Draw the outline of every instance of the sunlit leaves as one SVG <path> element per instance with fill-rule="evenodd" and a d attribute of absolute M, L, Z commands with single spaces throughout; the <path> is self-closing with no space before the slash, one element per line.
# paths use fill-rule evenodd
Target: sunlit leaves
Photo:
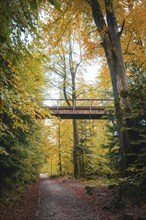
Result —
<path fill-rule="evenodd" d="M 60 155 L 62 170 L 62 174 L 68 175 L 72 175 L 73 171 L 72 160 L 73 143 L 72 136 L 72 121 L 70 120 L 60 120 L 56 118 L 55 120 L 55 118 L 48 121 L 49 136 L 48 137 L 48 156 L 46 162 L 42 168 L 43 172 L 47 172 L 50 175 L 57 175 L 61 174 L 59 170 L 59 153 Z M 51 166 L 52 163 L 52 168 Z"/>

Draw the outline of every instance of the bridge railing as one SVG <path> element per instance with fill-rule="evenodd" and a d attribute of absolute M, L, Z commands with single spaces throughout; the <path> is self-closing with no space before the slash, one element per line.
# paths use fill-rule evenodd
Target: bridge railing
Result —
<path fill-rule="evenodd" d="M 65 99 L 45 99 L 43 103 L 43 107 L 49 110 L 51 114 L 51 115 L 59 117 L 63 119 L 101 119 L 106 113 L 106 111 L 105 110 L 110 107 L 113 107 L 113 99 L 83 99 L 69 100 L 71 105 L 69 107 L 67 104 Z"/>
<path fill-rule="evenodd" d="M 91 108 L 95 106 L 96 108 L 96 106 L 103 107 L 108 107 L 113 106 L 113 99 L 79 99 L 71 100 L 73 99 L 68 99 L 69 103 L 70 103 L 71 107 L 76 108 L 78 106 L 86 106 L 91 107 Z M 68 106 L 65 99 L 45 99 L 43 102 L 43 106 L 46 107 L 55 107 L 55 106 L 59 108 L 59 107 Z"/>

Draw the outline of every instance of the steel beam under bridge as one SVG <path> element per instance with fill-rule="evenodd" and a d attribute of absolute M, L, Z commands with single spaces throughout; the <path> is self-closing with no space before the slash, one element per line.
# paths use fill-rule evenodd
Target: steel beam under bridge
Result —
<path fill-rule="evenodd" d="M 50 114 L 53 116 L 59 117 L 62 119 L 102 119 L 103 116 L 106 115 L 106 111 L 105 110 L 110 107 L 113 107 L 113 99 L 83 99 L 69 100 L 71 104 L 71 106 L 67 106 L 66 104 L 66 100 L 64 99 L 48 99 L 44 100 L 44 108 L 49 110 Z"/>

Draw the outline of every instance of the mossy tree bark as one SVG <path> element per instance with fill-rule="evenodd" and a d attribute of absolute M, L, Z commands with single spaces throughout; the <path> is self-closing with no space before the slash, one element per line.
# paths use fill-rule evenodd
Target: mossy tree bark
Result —
<path fill-rule="evenodd" d="M 103 15 L 101 7 L 98 0 L 91 0 L 90 3 L 94 20 L 100 34 L 103 48 L 104 48 L 105 54 L 109 68 L 110 72 L 113 89 L 115 106 L 115 110 L 117 123 L 119 131 L 120 146 L 122 158 L 123 168 L 123 175 L 125 175 L 126 163 L 125 151 L 129 146 L 128 135 L 125 129 L 124 128 L 125 124 L 124 117 L 125 112 L 130 112 L 131 108 L 131 105 L 128 96 L 128 85 L 127 83 L 125 70 L 123 57 L 122 52 L 120 37 L 121 35 L 121 31 L 119 31 L 119 29 L 113 6 L 113 0 L 104 0 L 106 16 L 106 19 L 104 15 Z"/>

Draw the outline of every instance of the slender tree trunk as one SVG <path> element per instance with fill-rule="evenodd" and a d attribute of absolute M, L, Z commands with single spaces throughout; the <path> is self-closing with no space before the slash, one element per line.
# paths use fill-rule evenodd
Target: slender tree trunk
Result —
<path fill-rule="evenodd" d="M 80 170 L 78 154 L 78 143 L 79 143 L 78 139 L 78 135 L 77 120 L 75 119 L 73 119 L 73 137 L 74 141 L 73 154 L 73 158 L 74 172 L 74 176 L 75 178 L 79 178 L 80 176 Z"/>
<path fill-rule="evenodd" d="M 80 56 L 79 62 L 77 62 L 74 60 L 73 49 L 72 40 L 70 36 L 69 45 L 69 51 L 68 55 L 69 55 L 68 59 L 69 63 L 69 69 L 71 76 L 71 81 L 72 99 L 72 105 L 73 107 L 76 103 L 75 104 L 76 98 L 76 85 L 75 78 L 76 80 L 76 75 L 78 68 L 80 65 L 82 61 L 82 59 L 81 50 L 80 52 L 81 58 Z M 73 159 L 74 171 L 74 175 L 76 178 L 80 177 L 80 168 L 81 170 L 79 163 L 79 149 L 78 151 L 79 144 L 78 135 L 77 120 L 74 119 L 73 122 L 73 138 L 74 142 L 73 153 Z M 71 106 L 71 104 L 68 98 L 66 86 L 67 74 L 66 69 L 65 56 L 64 58 L 64 66 L 65 66 L 64 70 L 64 74 L 63 79 L 64 77 L 63 87 L 63 91 L 66 102 L 68 106 Z"/>
<path fill-rule="evenodd" d="M 59 163 L 58 161 L 59 170 L 59 174 L 62 174 L 62 164 L 61 151 L 61 134 L 60 125 L 60 121 L 59 119 L 58 133 L 58 155 Z"/>
<path fill-rule="evenodd" d="M 118 128 L 119 128 L 119 135 L 121 151 L 123 159 L 123 173 L 125 173 L 126 165 L 125 150 L 129 147 L 128 136 L 126 130 L 123 129 L 124 125 L 124 113 L 125 111 L 130 112 L 131 108 L 131 107 L 128 96 L 128 85 L 127 83 L 125 70 L 124 63 L 121 46 L 120 37 L 120 33 L 118 29 L 118 26 L 113 7 L 113 0 L 104 0 L 105 4 L 106 14 L 106 23 L 99 3 L 98 0 L 91 0 L 91 7 L 94 20 L 100 34 L 102 41 L 102 45 L 104 49 L 106 57 L 110 72 L 113 89 L 115 105 L 115 110 Z"/>
<path fill-rule="evenodd" d="M 63 91 L 64 97 L 68 106 L 71 106 L 70 101 L 69 102 L 66 90 L 66 84 L 67 78 L 66 73 L 65 71 L 63 78 Z"/>
<path fill-rule="evenodd" d="M 81 171 L 80 174 L 81 172 L 81 177 L 84 177 L 84 152 L 85 151 L 81 150 L 81 157 L 80 155 L 81 159 Z"/>
<path fill-rule="evenodd" d="M 78 137 L 78 133 L 77 120 L 75 119 L 73 119 L 73 137 L 74 141 L 73 156 L 74 172 L 74 176 L 75 178 L 79 178 L 80 176 L 80 170 L 79 161 L 78 148 L 79 142 Z M 76 95 L 76 88 L 75 84 L 76 86 L 75 81 L 76 73 L 71 71 L 72 83 L 72 99 L 73 103 L 71 104 L 75 105 Z"/>

